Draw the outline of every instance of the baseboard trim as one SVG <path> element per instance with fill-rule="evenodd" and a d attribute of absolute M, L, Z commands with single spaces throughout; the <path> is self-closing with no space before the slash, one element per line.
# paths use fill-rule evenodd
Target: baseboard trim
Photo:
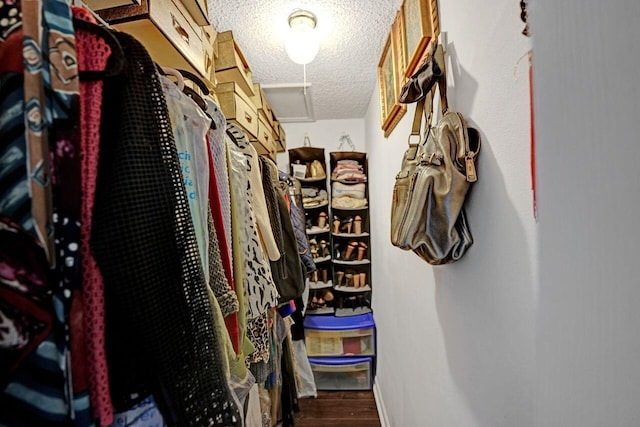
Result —
<path fill-rule="evenodd" d="M 382 427 L 392 427 L 388 417 L 382 394 L 379 388 L 377 377 L 374 382 L 373 389 L 374 396 L 378 413 Z"/>

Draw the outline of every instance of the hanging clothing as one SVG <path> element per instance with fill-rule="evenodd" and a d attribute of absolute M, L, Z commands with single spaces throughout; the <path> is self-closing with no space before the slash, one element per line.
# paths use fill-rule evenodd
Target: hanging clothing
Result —
<path fill-rule="evenodd" d="M 234 230 L 238 230 L 240 247 L 234 257 L 242 260 L 242 275 L 246 313 L 246 335 L 254 348 L 253 352 L 245 353 L 247 364 L 269 360 L 269 346 L 270 348 L 268 321 L 266 315 L 268 310 L 276 306 L 279 296 L 272 275 L 268 259 L 258 232 L 257 211 L 254 215 L 254 205 L 260 206 L 259 212 L 267 212 L 263 189 L 257 162 L 257 154 L 242 131 L 233 124 L 228 124 L 227 131 L 230 141 L 228 147 L 231 180 L 232 202 L 232 212 L 234 212 Z M 279 253 L 266 214 L 260 222 L 265 229 L 260 236 L 267 236 L 273 246 L 272 250 Z"/>
<path fill-rule="evenodd" d="M 244 252 L 246 245 L 246 235 L 237 224 L 243 224 L 246 219 L 246 197 L 245 193 L 230 191 L 232 222 L 236 225 L 232 234 L 233 266 L 234 283 L 236 286 L 236 294 L 238 298 L 240 309 L 238 313 L 239 341 L 238 363 L 234 363 L 232 374 L 239 378 L 244 378 L 247 374 L 247 368 L 245 362 L 246 355 L 252 354 L 255 350 L 255 347 L 249 339 L 247 332 L 247 298 L 245 290 L 246 272 L 246 261 L 244 256 Z M 229 175 L 232 179 L 229 186 L 233 189 L 235 187 L 241 188 L 244 182 L 242 177 L 246 174 L 246 169 L 242 167 L 242 163 L 234 161 L 231 151 L 233 143 L 228 136 L 226 138 L 225 147 L 228 164 Z M 238 166 L 238 170 L 234 172 L 233 168 L 234 164 Z"/>
<path fill-rule="evenodd" d="M 221 302 L 221 306 L 228 306 L 228 308 L 223 308 L 223 312 L 227 313 L 224 318 L 224 321 L 235 352 L 240 354 L 240 335 L 239 328 L 238 311 L 245 309 L 241 306 L 236 292 L 233 274 L 233 268 L 231 254 L 231 240 L 226 240 L 231 238 L 231 223 L 229 220 L 229 233 L 227 233 L 223 217 L 221 190 L 221 184 L 218 183 L 218 175 L 227 180 L 225 184 L 227 192 L 225 196 L 228 203 L 229 216 L 231 213 L 229 187 L 227 171 L 226 154 L 223 159 L 224 163 L 217 165 L 215 163 L 211 146 L 211 139 L 212 133 L 210 129 L 208 137 L 209 143 L 207 147 L 208 151 L 210 179 L 209 186 L 209 204 L 211 215 L 211 222 L 209 226 L 210 240 L 216 239 L 218 242 L 218 247 L 221 266 L 223 272 L 230 290 L 229 297 L 226 301 Z M 224 174 L 216 172 L 216 167 L 224 168 Z M 211 236 L 212 232 L 215 236 Z"/>
<path fill-rule="evenodd" d="M 103 107 L 103 126 L 91 241 L 94 255 L 104 278 L 107 315 L 108 356 L 112 394 L 120 398 L 114 404 L 132 402 L 131 395 L 145 388 L 152 392 L 167 424 L 187 425 L 197 419 L 212 426 L 239 426 L 239 411 L 230 397 L 223 367 L 220 363 L 222 347 L 215 332 L 214 319 L 184 185 L 179 160 L 161 84 L 155 71 L 155 65 L 142 45 L 126 33 L 114 32 L 128 60 L 122 75 L 105 83 Z"/>
<path fill-rule="evenodd" d="M 36 234 L 46 250 L 51 266 L 54 262 L 54 242 L 52 222 L 53 212 L 49 160 L 48 131 L 54 121 L 74 120 L 74 109 L 77 113 L 79 90 L 78 71 L 71 9 L 66 1 L 62 0 L 22 1 L 23 55 L 25 71 L 24 76 L 24 101 L 28 158 L 29 193 L 31 197 L 31 213 Z"/>
<path fill-rule="evenodd" d="M 2 108 L 0 162 L 7 165 L 0 177 L 0 216 L 9 216 L 21 224 L 4 222 L 19 233 L 32 232 L 39 244 L 22 241 L 24 251 L 17 254 L 46 262 L 39 267 L 30 265 L 28 283 L 39 277 L 49 296 L 39 302 L 33 299 L 33 287 L 7 289 L 0 286 L 3 301 L 13 304 L 4 310 L 27 324 L 19 328 L 25 342 L 20 343 L 19 361 L 12 357 L 11 375 L 2 377 L 3 391 L 0 397 L 0 406 L 14 409 L 0 413 L 0 425 L 68 425 L 89 426 L 93 424 L 89 403 L 85 344 L 83 329 L 83 304 L 81 296 L 80 247 L 80 130 L 72 126 L 79 121 L 79 98 L 77 46 L 83 49 L 83 34 L 75 37 L 71 19 L 71 10 L 65 1 L 33 1 L 20 4 L 5 1 L 0 8 L 2 31 L 0 46 L 3 59 L 1 68 L 2 78 L 1 101 L 14 104 L 8 111 Z M 12 269 L 12 263 L 19 260 L 14 249 L 2 251 L 7 267 L 2 276 L 22 277 L 22 273 Z M 37 256 L 40 243 L 48 256 L 48 261 Z M 37 276 L 48 264 L 56 268 L 42 276 Z M 109 404 L 104 418 L 110 422 Z M 17 52 L 18 40 L 22 40 L 22 49 Z M 0 357 L 4 365 L 6 353 L 2 351 Z M 17 317 L 16 309 L 24 311 Z M 57 212 L 54 216 L 54 196 Z"/>
<path fill-rule="evenodd" d="M 239 310 L 239 306 L 237 297 L 235 293 L 231 288 L 228 281 L 223 268 L 219 245 L 214 224 L 213 216 L 209 208 L 208 213 L 209 255 L 209 285 L 215 296 L 220 306 L 222 316 L 226 317 L 235 313 Z"/>
<path fill-rule="evenodd" d="M 260 156 L 263 184 L 271 222 L 271 226 L 279 248 L 283 256 L 277 261 L 271 263 L 273 276 L 281 298 L 280 302 L 283 303 L 294 299 L 300 296 L 304 290 L 305 282 L 299 253 L 300 251 L 296 239 L 287 202 L 278 178 L 278 172 L 277 167 L 273 161 L 262 156 Z"/>
<path fill-rule="evenodd" d="M 270 357 L 270 333 L 268 313 L 266 312 L 256 318 L 250 319 L 247 324 L 247 334 L 256 350 L 246 357 L 246 364 L 254 364 L 262 362 L 268 362 Z M 252 371 L 259 382 L 265 381 L 263 377 L 259 375 L 252 369 Z"/>
<path fill-rule="evenodd" d="M 102 97 L 103 82 L 99 80 L 80 82 L 80 127 L 81 131 L 80 148 L 80 178 L 82 199 L 80 217 L 81 223 L 80 244 L 82 276 L 83 337 L 77 337 L 86 343 L 87 372 L 92 410 L 95 418 L 99 420 L 101 425 L 108 425 L 113 419 L 113 414 L 108 375 L 105 342 L 105 318 L 104 285 L 102 277 L 92 253 L 89 242 L 92 228 L 92 216 L 99 158 Z M 76 29 L 77 52 L 80 71 L 104 71 L 107 67 L 107 62 L 111 54 L 111 49 L 101 37 L 84 30 Z M 97 20 L 84 8 L 73 7 L 73 17 L 95 24 Z"/>
<path fill-rule="evenodd" d="M 185 189 L 189 205 L 203 268 L 205 272 L 209 271 L 208 246 L 208 230 L 207 223 L 209 192 L 209 169 L 206 136 L 212 122 L 191 98 L 181 92 L 173 82 L 164 76 L 160 76 L 160 80 L 166 101 L 183 177 Z"/>
<path fill-rule="evenodd" d="M 286 172 L 279 171 L 279 178 L 280 182 L 286 185 L 286 190 L 289 195 L 291 202 L 289 205 L 290 216 L 297 242 L 299 254 L 305 268 L 305 275 L 316 270 L 316 266 L 311 255 L 310 250 L 309 239 L 306 232 L 305 221 L 305 215 L 302 200 L 302 193 L 301 186 L 298 180 L 289 176 Z"/>
<path fill-rule="evenodd" d="M 278 252 L 268 220 L 260 176 L 251 157 L 257 161 L 255 151 L 246 138 L 243 132 L 233 124 L 228 124 L 228 133 L 232 141 L 228 144 L 230 171 L 230 187 L 233 194 L 232 201 L 232 206 L 236 211 L 234 230 L 239 234 L 240 240 L 239 254 L 234 250 L 234 257 L 239 257 L 243 263 L 243 273 L 242 277 L 245 296 L 247 319 L 255 319 L 265 313 L 268 309 L 276 306 L 278 299 L 278 294 L 272 276 L 270 266 L 262 246 L 258 231 L 257 219 L 258 215 L 253 206 L 261 206 L 260 210 L 264 218 L 260 221 L 265 229 L 260 235 L 269 237 L 273 247 L 273 251 Z M 257 174 L 257 180 L 252 178 L 252 168 Z M 245 151 L 250 154 L 245 156 Z"/>
<path fill-rule="evenodd" d="M 277 261 L 281 255 L 270 225 L 270 216 L 267 208 L 257 152 L 241 130 L 233 124 L 229 124 L 227 130 L 231 137 L 236 148 L 245 155 L 246 159 L 249 184 L 248 194 L 250 198 L 250 204 L 255 215 L 254 218 L 260 238 L 260 242 L 270 261 Z"/>
<path fill-rule="evenodd" d="M 220 210 L 223 222 L 224 230 L 229 257 L 231 258 L 232 254 L 231 241 L 232 243 L 232 226 L 231 203 L 229 181 L 229 176 L 227 167 L 226 144 L 225 140 L 227 124 L 226 119 L 216 104 L 207 99 L 208 111 L 215 125 L 215 129 L 209 129 L 209 142 L 213 159 L 213 167 L 218 187 L 218 198 L 220 205 Z M 218 238 L 222 243 L 222 237 Z"/>

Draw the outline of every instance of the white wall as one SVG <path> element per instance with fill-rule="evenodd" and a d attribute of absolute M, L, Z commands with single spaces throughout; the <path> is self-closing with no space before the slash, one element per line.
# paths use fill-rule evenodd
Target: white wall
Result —
<path fill-rule="evenodd" d="M 325 153 L 328 161 L 328 153 L 331 151 L 337 151 L 340 143 L 339 139 L 345 131 L 348 134 L 356 147 L 356 151 L 365 151 L 365 131 L 363 119 L 343 119 L 341 120 L 322 120 L 313 122 L 297 123 L 283 123 L 287 139 L 287 149 L 299 147 L 303 146 L 305 133 L 307 133 L 311 141 L 312 146 L 321 148 L 325 148 Z M 288 157 L 288 153 L 280 153 L 277 157 L 277 162 L 280 169 L 289 172 Z M 342 148 L 348 151 L 349 149 L 346 145 Z"/>
<path fill-rule="evenodd" d="M 449 67 L 449 98 L 451 107 L 461 112 L 480 130 L 483 140 L 478 169 L 479 179 L 470 196 L 467 212 L 475 244 L 459 263 L 433 268 L 413 254 L 393 247 L 389 239 L 390 208 L 394 179 L 406 146 L 414 105 L 387 140 L 381 132 L 377 88 L 372 98 L 365 121 L 367 150 L 369 154 L 372 218 L 373 302 L 378 331 L 378 384 L 392 427 L 533 427 L 533 406 L 535 363 L 536 242 L 531 193 L 528 83 L 526 60 L 518 70 L 518 82 L 514 78 L 514 65 L 529 48 L 529 41 L 520 35 L 523 25 L 519 20 L 518 2 L 513 0 L 485 0 L 481 5 L 475 0 L 459 0 L 455 2 L 440 2 L 442 30 L 447 32 Z"/>
<path fill-rule="evenodd" d="M 534 34 L 534 70 L 539 188 L 539 242 L 540 282 L 537 349 L 538 353 L 537 426 L 623 427 L 640 425 L 640 276 L 638 268 L 638 243 L 640 239 L 640 180 L 637 173 L 640 162 L 640 142 L 639 138 L 640 96 L 638 69 L 640 54 L 640 3 L 636 0 L 605 2 L 593 0 L 535 0 L 532 27 Z"/>

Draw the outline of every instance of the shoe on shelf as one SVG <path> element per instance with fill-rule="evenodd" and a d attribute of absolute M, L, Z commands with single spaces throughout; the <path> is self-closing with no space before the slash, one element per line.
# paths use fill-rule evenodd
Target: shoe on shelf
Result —
<path fill-rule="evenodd" d="M 367 286 L 366 279 L 366 273 L 362 272 L 360 274 L 359 272 L 360 279 L 360 283 L 361 287 L 365 287 Z"/>
<path fill-rule="evenodd" d="M 347 234 L 351 234 L 353 219 L 352 217 L 348 217 L 348 218 L 342 221 L 341 224 L 340 231 Z"/>
<path fill-rule="evenodd" d="M 362 219 L 360 215 L 356 215 L 354 219 L 353 226 L 353 230 L 354 234 L 362 234 Z"/>
<path fill-rule="evenodd" d="M 344 271 L 337 271 L 335 272 L 336 286 L 341 286 L 345 275 Z"/>
<path fill-rule="evenodd" d="M 318 216 L 318 226 L 320 229 L 324 229 L 326 227 L 327 223 L 327 215 L 325 212 L 321 212 Z"/>
<path fill-rule="evenodd" d="M 317 259 L 319 257 L 318 252 L 318 245 L 316 240 L 315 239 L 311 239 L 309 240 L 310 252 L 311 254 L 313 259 Z"/>
<path fill-rule="evenodd" d="M 327 282 L 328 284 L 328 271 L 326 268 L 320 270 L 320 274 L 322 279 L 322 282 L 326 284 Z"/>
<path fill-rule="evenodd" d="M 349 287 L 353 287 L 354 285 L 354 275 L 351 273 L 346 273 L 345 276 L 346 281 L 345 282 L 345 286 Z"/>
<path fill-rule="evenodd" d="M 345 251 L 343 255 L 343 260 L 348 261 L 352 260 L 354 258 L 355 254 L 355 250 L 358 246 L 358 242 L 354 241 L 350 241 L 352 242 L 349 242 Z"/>
<path fill-rule="evenodd" d="M 333 223 L 333 233 L 336 234 L 340 233 L 341 220 L 338 217 L 334 216 Z"/>
<path fill-rule="evenodd" d="M 330 256 L 329 244 L 324 240 L 321 240 L 319 244 L 319 248 L 318 253 L 320 257 L 326 257 Z"/>
<path fill-rule="evenodd" d="M 334 244 L 334 259 L 338 259 L 336 260 L 342 259 L 341 256 L 342 256 L 342 252 L 340 249 L 340 245 L 338 244 Z"/>
<path fill-rule="evenodd" d="M 354 288 L 358 288 L 361 286 L 360 281 L 360 274 L 357 273 L 353 275 L 353 284 Z"/>
<path fill-rule="evenodd" d="M 357 259 L 358 261 L 362 261 L 363 260 L 366 253 L 367 245 L 363 242 L 358 242 L 358 252 Z"/>
<path fill-rule="evenodd" d="M 334 296 L 330 289 L 325 289 L 322 295 L 322 299 L 326 302 L 331 302 L 334 300 Z"/>

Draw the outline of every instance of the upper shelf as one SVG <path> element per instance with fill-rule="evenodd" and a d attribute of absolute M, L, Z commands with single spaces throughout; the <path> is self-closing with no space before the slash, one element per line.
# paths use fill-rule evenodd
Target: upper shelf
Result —
<path fill-rule="evenodd" d="M 344 180 L 331 178 L 331 182 L 336 182 L 346 184 L 352 184 L 367 183 L 367 179 L 363 180 L 365 181 L 348 180 Z"/>
<path fill-rule="evenodd" d="M 310 206 L 308 206 L 303 204 L 304 209 L 314 209 L 323 207 L 328 206 L 328 202 L 325 202 L 318 205 Z"/>
<path fill-rule="evenodd" d="M 366 206 L 354 208 L 341 207 L 337 207 L 332 205 L 332 207 L 331 208 L 335 210 L 348 210 L 353 211 L 366 210 L 368 209 L 368 205 Z"/>
<path fill-rule="evenodd" d="M 295 178 L 297 179 L 301 182 L 307 183 L 311 183 L 325 181 L 326 179 L 326 175 L 325 177 L 315 178 Z"/>
<path fill-rule="evenodd" d="M 369 235 L 369 233 L 365 232 L 363 233 L 358 233 L 360 234 L 352 233 L 332 233 L 332 235 L 336 237 L 353 238 L 357 238 L 368 237 Z"/>

